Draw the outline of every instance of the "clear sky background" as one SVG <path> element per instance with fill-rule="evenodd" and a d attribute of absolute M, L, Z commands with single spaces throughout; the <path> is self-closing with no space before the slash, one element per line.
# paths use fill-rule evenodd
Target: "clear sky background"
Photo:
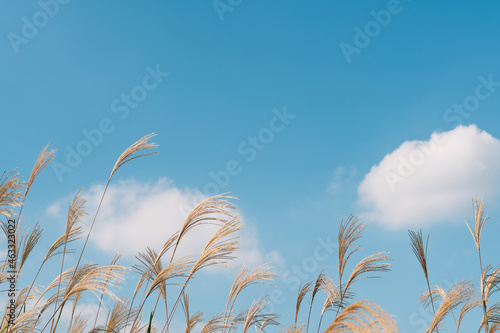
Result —
<path fill-rule="evenodd" d="M 380 279 L 361 280 L 355 287 L 357 298 L 373 300 L 396 318 L 401 332 L 423 332 L 430 320 L 417 301 L 426 280 L 411 250 L 406 230 L 422 228 L 430 237 L 428 252 L 430 282 L 445 287 L 462 279 L 478 281 L 479 268 L 474 243 L 463 220 L 472 221 L 472 198 L 483 197 L 488 220 L 483 237 L 484 263 L 499 265 L 498 253 L 500 173 L 500 39 L 499 2 L 406 0 L 396 1 L 192 1 L 39 1 L 4 1 L 0 6 L 0 90 L 2 170 L 17 168 L 27 177 L 39 152 L 47 143 L 58 152 L 53 164 L 44 171 L 31 190 L 25 208 L 26 225 L 39 221 L 46 231 L 29 267 L 36 271 L 38 258 L 63 231 L 67 206 L 75 192 L 85 187 L 90 214 L 115 161 L 124 149 L 142 136 L 154 132 L 159 154 L 126 164 L 115 176 L 105 209 L 96 224 L 86 259 L 104 264 L 120 249 L 124 264 L 135 265 L 134 254 L 148 246 L 159 247 L 180 225 L 187 209 L 204 196 L 227 191 L 237 197 L 245 225 L 241 233 L 242 249 L 233 269 L 217 270 L 201 276 L 189 291 L 193 312 L 200 309 L 207 317 L 223 310 L 230 282 L 243 262 L 253 267 L 270 261 L 275 268 L 277 297 L 274 304 L 284 326 L 292 325 L 298 284 L 314 280 L 323 268 L 337 266 L 336 253 L 318 258 L 316 248 L 327 242 L 333 249 L 340 222 L 354 212 L 367 225 L 357 258 L 388 250 L 394 267 Z M 477 329 L 478 311 L 463 324 L 463 332 Z M 248 291 L 248 305 L 262 291 L 273 292 L 273 288 L 256 288 Z M 186 251 L 199 245 L 204 234 L 194 234 Z M 314 308 L 312 321 L 317 322 L 322 300 Z M 134 286 L 135 274 L 126 280 Z"/>

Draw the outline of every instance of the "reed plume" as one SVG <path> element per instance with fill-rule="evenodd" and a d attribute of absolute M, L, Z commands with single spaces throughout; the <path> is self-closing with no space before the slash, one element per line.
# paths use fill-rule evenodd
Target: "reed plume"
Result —
<path fill-rule="evenodd" d="M 23 203 L 31 187 L 35 180 L 44 168 L 54 159 L 55 155 L 55 150 L 47 151 L 49 144 L 47 144 L 42 150 L 39 155 L 36 161 L 29 178 L 27 183 L 23 197 Z"/>
<path fill-rule="evenodd" d="M 440 299 L 441 301 L 430 325 L 426 330 L 425 333 L 430 333 L 438 329 L 443 325 L 445 317 L 454 309 L 460 305 L 466 303 L 471 298 L 474 293 L 474 289 L 470 281 L 460 281 L 459 283 L 453 284 L 447 292 L 442 288 L 438 286 L 434 286 L 419 297 L 419 299 L 425 309 L 430 303 L 431 295 L 436 299 Z"/>
<path fill-rule="evenodd" d="M 195 327 L 203 321 L 202 315 L 204 314 L 200 312 L 196 312 L 193 316 L 190 316 L 189 305 L 189 300 L 188 295 L 184 293 L 183 298 L 181 303 L 186 320 L 186 329 L 185 333 L 191 333 L 191 332 L 194 328 Z"/>
<path fill-rule="evenodd" d="M 374 332 L 388 332 L 386 333 L 397 332 L 397 326 L 394 320 L 381 309 L 380 307 L 373 303 L 368 301 L 358 301 L 343 310 L 335 319 L 325 332 L 325 333 L 350 332 L 361 332 L 365 333 Z"/>
<path fill-rule="evenodd" d="M 76 265 L 76 268 L 78 268 L 87 244 L 98 214 L 107 190 L 113 175 L 115 174 L 118 169 L 128 162 L 134 159 L 145 156 L 153 155 L 156 152 L 141 153 L 157 147 L 157 144 L 149 141 L 155 134 L 153 133 L 143 137 L 134 143 L 123 152 L 119 157 L 112 170 L 102 195 L 93 219 L 88 232 L 86 238 Z"/>
<path fill-rule="evenodd" d="M 351 214 L 346 221 L 342 221 L 339 229 L 338 238 L 338 244 L 339 248 L 338 257 L 339 299 L 337 314 L 344 309 L 346 301 L 350 296 L 350 287 L 357 281 L 368 278 L 377 278 L 380 276 L 365 276 L 365 274 L 376 272 L 386 272 L 390 270 L 391 264 L 387 262 L 391 260 L 388 257 L 389 252 L 380 252 L 367 257 L 358 262 L 345 282 L 344 277 L 346 266 L 351 256 L 361 248 L 354 243 L 362 237 L 362 232 L 367 225 L 359 222 L 358 218 Z"/>
<path fill-rule="evenodd" d="M 434 317 L 436 313 L 435 309 L 434 302 L 431 291 L 427 266 L 427 250 L 428 246 L 429 236 L 428 236 L 424 247 L 422 232 L 421 229 L 417 232 L 408 229 L 408 233 L 411 241 L 411 245 L 412 249 L 420 264 L 424 273 L 430 298 L 430 302 L 432 309 Z M 435 331 L 439 332 L 438 330 Z"/>
<path fill-rule="evenodd" d="M 299 288 L 299 291 L 296 303 L 295 319 L 294 323 L 296 324 L 297 323 L 299 311 L 301 306 L 302 302 L 307 294 L 307 293 L 311 291 L 312 287 L 312 282 L 309 282 L 304 285 L 304 286 Z"/>
<path fill-rule="evenodd" d="M 26 186 L 25 182 L 21 181 L 21 177 L 14 170 L 9 173 L 3 172 L 0 178 L 0 214 L 3 215 L 7 218 L 11 218 L 13 214 L 13 208 L 21 206 L 21 201 L 24 195 L 20 193 L 21 189 Z"/>
<path fill-rule="evenodd" d="M 488 216 L 484 216 L 484 204 L 482 199 L 477 199 L 473 201 L 474 224 L 474 228 L 473 230 L 467 221 L 465 222 L 472 236 L 477 249 L 479 261 L 481 275 L 480 282 L 480 289 L 482 301 L 483 309 L 483 319 L 484 323 L 485 333 L 489 333 L 489 324 L 487 304 L 488 300 L 487 295 L 485 288 L 485 278 L 482 261 L 481 250 L 481 239 L 482 231 L 487 220 L 488 220 Z"/>

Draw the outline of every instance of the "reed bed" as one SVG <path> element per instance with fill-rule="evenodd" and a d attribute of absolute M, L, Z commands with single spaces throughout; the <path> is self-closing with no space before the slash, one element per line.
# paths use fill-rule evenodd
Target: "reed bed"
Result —
<path fill-rule="evenodd" d="M 233 197 L 223 194 L 207 198 L 199 203 L 189 214 L 181 228 L 167 239 L 160 249 L 146 248 L 136 256 L 137 264 L 131 267 L 120 266 L 118 254 L 108 265 L 89 264 L 82 260 L 107 191 L 115 174 L 132 160 L 154 154 L 157 146 L 152 140 L 155 134 L 150 134 L 135 142 L 120 155 L 111 171 L 96 211 L 92 213 L 91 223 L 85 226 L 83 219 L 87 212 L 83 191 L 78 191 L 69 206 L 64 233 L 55 239 L 48 249 L 37 248 L 44 231 L 39 225 L 25 226 L 22 217 L 22 212 L 27 196 L 37 177 L 54 158 L 56 151 L 43 148 L 26 183 L 16 171 L 4 172 L 0 178 L 0 213 L 3 217 L 1 226 L 9 242 L 9 251 L 5 259 L 0 262 L 0 281 L 7 302 L 4 307 L 0 333 L 27 332 L 173 332 L 173 319 L 185 318 L 184 332 L 267 332 L 273 325 L 278 332 L 398 332 L 396 321 L 377 304 L 357 297 L 354 288 L 361 280 L 380 277 L 380 273 L 389 272 L 391 265 L 388 251 L 375 253 L 353 262 L 361 249 L 359 243 L 365 226 L 353 214 L 339 224 L 337 266 L 323 270 L 314 281 L 306 281 L 297 291 L 294 322 L 284 325 L 279 323 L 280 315 L 268 311 L 271 299 L 267 293 L 256 298 L 248 307 L 240 309 L 236 300 L 252 286 L 271 284 L 275 276 L 269 264 L 251 270 L 244 266 L 239 270 L 230 286 L 225 307 L 210 318 L 205 318 L 202 312 L 191 311 L 187 287 L 200 271 L 216 266 L 226 266 L 233 259 L 238 246 L 237 233 L 243 226 Z M 427 287 L 420 300 L 424 307 L 431 307 L 434 315 L 426 332 L 439 332 L 449 315 L 453 315 L 457 333 L 463 319 L 473 311 L 482 310 L 483 316 L 477 327 L 485 332 L 497 332 L 500 327 L 500 303 L 491 303 L 491 296 L 498 288 L 500 269 L 482 265 L 481 236 L 486 219 L 482 200 L 475 200 L 474 205 L 474 225 L 467 223 L 478 252 L 479 278 L 479 290 L 469 281 L 460 281 L 447 290 L 432 285 L 427 267 L 427 245 L 420 231 L 409 231 L 411 246 L 423 271 Z M 217 229 L 210 238 L 198 256 L 179 256 L 178 247 L 192 230 L 206 224 L 215 225 Z M 96 318 L 90 320 L 77 311 L 77 304 L 85 295 L 94 295 L 97 308 Z M 123 284 L 124 275 L 133 272 L 137 283 L 128 297 L 119 297 L 112 291 Z M 59 268 L 51 271 L 52 279 L 45 287 L 38 284 L 40 273 L 45 271 L 49 262 Z M 36 271 L 28 285 L 19 285 L 18 280 L 28 263 Z M 38 264 L 28 261 L 35 248 L 45 254 Z M 78 258 L 74 267 L 68 267 L 68 255 L 77 254 Z M 63 309 L 72 314 L 69 321 L 61 321 Z M 102 306 L 104 298 L 112 300 L 114 305 L 108 308 Z M 98 315 L 105 316 L 105 322 L 97 324 Z M 15 298 L 10 296 L 9 289 L 15 290 Z M 79 251 L 72 247 L 83 242 Z M 312 311 L 318 308 L 322 309 L 317 314 Z"/>

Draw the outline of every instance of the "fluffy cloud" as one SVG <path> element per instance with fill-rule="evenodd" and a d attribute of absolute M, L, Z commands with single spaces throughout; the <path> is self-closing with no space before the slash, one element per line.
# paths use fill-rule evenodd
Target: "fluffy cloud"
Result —
<path fill-rule="evenodd" d="M 499 194 L 500 186 L 500 141 L 473 125 L 468 126 L 460 126 L 451 131 L 440 133 L 433 133 L 428 141 L 406 141 L 395 150 L 386 156 L 366 174 L 358 189 L 359 204 L 367 210 L 361 215 L 364 220 L 378 222 L 392 228 L 403 227 L 414 227 L 442 221 L 456 219 L 461 221 L 470 212 L 472 199 L 477 197 L 492 198 Z"/>
<path fill-rule="evenodd" d="M 173 185 L 172 181 L 162 178 L 154 183 L 143 183 L 133 180 L 125 180 L 117 181 L 109 187 L 102 205 L 96 222 L 90 240 L 97 248 L 112 254 L 119 250 L 122 255 L 133 257 L 140 251 L 144 251 L 148 247 L 158 250 L 171 235 L 180 229 L 189 213 L 199 202 L 205 198 L 199 191 L 186 188 L 181 189 Z M 274 252 L 263 253 L 256 228 L 250 225 L 245 225 L 239 233 L 239 249 L 236 255 L 237 259 L 232 261 L 232 265 L 238 267 L 245 263 L 251 267 L 271 261 L 276 263 L 280 261 L 280 255 Z M 199 253 L 215 230 L 215 226 L 199 226 L 188 233 L 179 246 L 179 255 L 194 253 Z M 104 184 L 98 184 L 92 186 L 85 194 L 89 212 L 95 212 L 104 189 Z M 47 213 L 53 213 L 58 210 L 53 207 L 61 206 L 58 202 L 53 204 L 48 208 Z M 87 224 L 91 223 L 92 213 L 86 219 Z"/>

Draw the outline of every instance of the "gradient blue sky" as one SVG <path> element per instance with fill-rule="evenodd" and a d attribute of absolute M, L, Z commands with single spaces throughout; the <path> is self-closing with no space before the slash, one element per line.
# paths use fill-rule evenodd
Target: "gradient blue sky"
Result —
<path fill-rule="evenodd" d="M 155 132 L 159 154 L 128 164 L 115 175 L 116 191 L 158 186 L 158 192 L 179 190 L 177 199 L 188 200 L 198 191 L 206 195 L 206 185 L 214 181 L 210 175 L 225 169 L 229 161 L 237 161 L 240 171 L 219 191 L 234 194 L 249 229 L 242 237 L 250 237 L 249 248 L 256 248 L 254 264 L 272 258 L 278 275 L 275 282 L 287 300 L 276 306 L 284 325 L 292 324 L 296 293 L 282 277 L 314 255 L 318 237 L 336 236 L 340 221 L 354 211 L 367 225 L 358 259 L 374 252 L 390 250 L 394 268 L 381 279 L 361 281 L 357 286 L 358 299 L 366 298 L 379 303 L 387 312 L 396 316 L 401 332 L 421 332 L 423 320 L 417 298 L 426 281 L 410 248 L 407 229 L 420 227 L 431 236 L 429 246 L 430 283 L 442 285 L 479 276 L 474 245 L 463 219 L 472 220 L 472 198 L 483 195 L 489 220 L 483 242 L 486 263 L 498 264 L 498 179 L 500 89 L 496 85 L 484 86 L 484 81 L 500 81 L 499 3 L 492 1 L 441 1 L 417 0 L 356 2 L 342 1 L 243 1 L 220 16 L 211 1 L 107 1 L 68 1 L 27 37 L 26 20 L 42 19 L 40 2 L 2 2 L 0 13 L 1 46 L 0 71 L 3 170 L 19 169 L 27 177 L 40 149 L 48 143 L 57 150 L 56 162 L 66 166 L 67 148 L 76 149 L 86 138 L 82 131 L 91 131 L 107 120 L 112 128 L 72 170 L 59 175 L 50 165 L 35 183 L 26 206 L 27 223 L 38 221 L 48 230 L 39 246 L 42 253 L 63 229 L 63 212 L 73 193 L 84 186 L 91 193 L 105 182 L 118 155 L 130 144 L 147 133 Z M 432 133 L 449 132 L 448 140 L 391 193 L 388 182 L 369 181 L 399 167 L 398 156 L 412 153 L 419 142 L 430 140 Z M 398 8 L 386 26 L 371 34 L 370 40 L 347 60 L 341 49 L 341 42 L 355 46 L 357 28 L 363 30 L 374 20 L 373 13 L 389 8 Z M 220 311 L 229 288 L 221 283 L 213 289 L 200 283 L 191 294 L 193 309 L 213 314 L 210 295 L 220 295 Z M 126 115 L 122 97 L 142 85 L 145 75 L 157 68 L 166 74 L 156 86 L 153 78 L 145 80 L 156 87 Z M 284 110 L 295 116 L 253 156 L 249 151 L 251 136 L 266 135 L 273 117 Z M 335 254 L 301 279 L 302 284 L 314 279 L 323 267 L 336 266 Z M 453 105 L 474 101 L 478 88 L 483 97 L 471 111 L 456 112 Z M 89 252 L 91 260 L 102 259 L 98 243 Z M 474 316 L 464 324 L 464 331 L 477 327 Z M 375 218 L 371 211 L 373 203 L 385 212 Z M 399 212 L 389 226 L 387 213 Z M 236 272 L 226 271 L 228 282 Z M 441 213 L 433 213 L 437 202 Z"/>

